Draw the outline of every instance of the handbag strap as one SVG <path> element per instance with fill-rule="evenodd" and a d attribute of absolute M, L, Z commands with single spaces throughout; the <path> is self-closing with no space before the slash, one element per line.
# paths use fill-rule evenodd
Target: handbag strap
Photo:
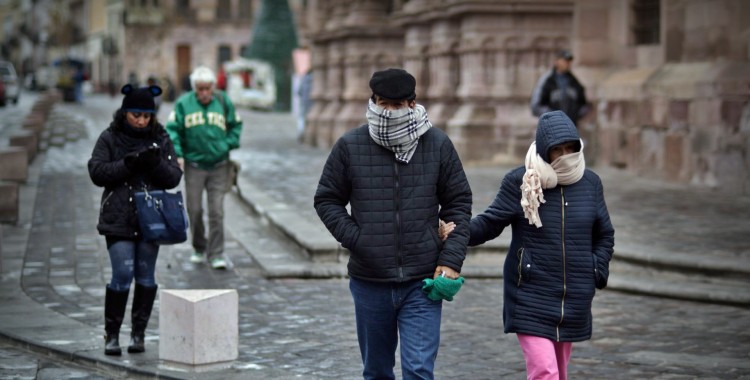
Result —
<path fill-rule="evenodd" d="M 156 207 L 155 207 L 161 215 L 166 227 L 173 232 L 178 232 L 176 233 L 182 232 L 182 229 L 178 228 L 177 228 L 171 224 L 170 219 L 165 214 L 163 210 L 163 200 L 158 198 L 154 201 L 156 202 Z M 150 196 L 146 191 L 146 198 L 150 197 Z"/>
<path fill-rule="evenodd" d="M 145 183 L 146 182 L 141 182 L 141 187 L 144 193 L 144 199 L 147 201 L 151 200 L 153 197 L 149 194 L 148 189 L 148 188 Z"/>

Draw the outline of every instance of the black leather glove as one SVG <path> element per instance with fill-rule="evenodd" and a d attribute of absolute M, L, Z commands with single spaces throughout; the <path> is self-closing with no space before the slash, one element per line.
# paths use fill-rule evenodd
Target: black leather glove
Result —
<path fill-rule="evenodd" d="M 156 145 L 153 145 L 140 152 L 138 156 L 138 165 L 140 169 L 146 171 L 150 171 L 154 169 L 161 161 L 161 152 L 160 147 Z"/>
<path fill-rule="evenodd" d="M 132 172 L 149 172 L 159 164 L 161 160 L 161 156 L 160 147 L 156 145 L 152 145 L 139 151 L 126 154 L 124 161 L 126 167 Z"/>
<path fill-rule="evenodd" d="M 124 158 L 124 163 L 127 168 L 130 172 L 134 172 L 138 170 L 138 162 L 139 152 L 129 152 Z"/>

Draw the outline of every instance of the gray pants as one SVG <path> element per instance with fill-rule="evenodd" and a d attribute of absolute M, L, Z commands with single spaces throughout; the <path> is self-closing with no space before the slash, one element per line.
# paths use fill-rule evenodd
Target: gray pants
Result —
<path fill-rule="evenodd" d="M 198 252 L 207 254 L 209 260 L 222 255 L 224 248 L 224 214 L 223 205 L 228 179 L 228 166 L 226 162 L 210 170 L 206 170 L 195 167 L 186 162 L 185 167 L 185 182 L 187 209 L 189 217 L 193 248 Z M 203 206 L 202 201 L 204 188 L 207 194 L 209 232 L 207 240 L 203 218 Z"/>

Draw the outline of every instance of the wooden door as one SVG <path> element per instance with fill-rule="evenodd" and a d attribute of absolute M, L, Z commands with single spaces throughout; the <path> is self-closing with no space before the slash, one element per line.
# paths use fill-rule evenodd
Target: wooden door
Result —
<path fill-rule="evenodd" d="M 191 73 L 191 49 L 190 45 L 179 45 L 176 47 L 177 67 L 177 79 L 179 82 L 179 87 L 183 92 L 190 91 L 189 76 Z"/>

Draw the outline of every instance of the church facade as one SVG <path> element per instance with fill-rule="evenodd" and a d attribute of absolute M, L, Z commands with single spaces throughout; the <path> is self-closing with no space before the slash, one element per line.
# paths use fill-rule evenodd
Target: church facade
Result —
<path fill-rule="evenodd" d="M 392 0 L 310 0 L 306 14 L 307 34 L 312 53 L 314 106 L 308 116 L 305 142 L 326 148 L 348 130 L 364 123 L 369 78 L 375 70 L 395 66 L 403 67 L 417 77 L 417 101 L 426 106 L 431 122 L 451 136 L 465 162 L 498 161 L 521 164 L 537 124 L 529 109 L 530 94 L 538 78 L 550 69 L 557 50 L 564 48 L 574 53 L 573 72 L 586 88 L 593 111 L 578 124 L 587 145 L 587 158 L 596 164 L 623 168 L 643 176 L 703 187 L 718 187 L 730 193 L 750 195 L 750 23 L 750 4 L 741 0 L 558 0 L 546 1 Z"/>

